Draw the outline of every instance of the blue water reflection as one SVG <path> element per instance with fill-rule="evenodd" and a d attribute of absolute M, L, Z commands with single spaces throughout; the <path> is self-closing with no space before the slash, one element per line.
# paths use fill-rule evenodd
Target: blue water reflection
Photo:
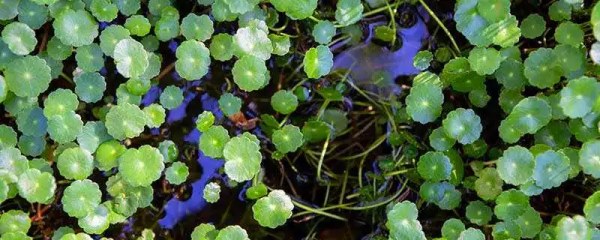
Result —
<path fill-rule="evenodd" d="M 369 35 L 364 42 L 345 51 L 337 55 L 334 60 L 334 69 L 350 69 L 350 79 L 360 86 L 364 86 L 371 91 L 379 92 L 383 94 L 397 93 L 401 90 L 393 81 L 396 77 L 418 74 L 420 71 L 413 66 L 413 59 L 417 52 L 421 50 L 424 42 L 429 38 L 429 34 L 426 23 L 428 16 L 420 10 L 421 17 L 417 17 L 416 22 L 411 28 L 399 28 L 397 32 L 402 45 L 400 49 L 393 51 L 386 47 L 376 44 L 372 41 L 375 27 L 388 24 L 385 22 L 377 22 L 369 25 Z M 372 78 L 375 72 L 381 72 L 389 76 L 389 82 L 379 83 L 374 83 Z M 339 46 L 333 46 L 334 49 Z"/>
<path fill-rule="evenodd" d="M 199 150 L 199 157 L 197 161 L 200 165 L 202 170 L 201 178 L 192 184 L 192 193 L 190 198 L 184 201 L 174 198 L 169 201 L 164 208 L 165 208 L 165 216 L 158 221 L 162 228 L 171 229 L 181 220 L 185 217 L 191 214 L 196 213 L 203 209 L 207 204 L 203 197 L 203 190 L 205 186 L 210 180 L 214 178 L 218 171 L 223 165 L 224 161 L 211 158 L 206 156 Z"/>
<path fill-rule="evenodd" d="M 215 159 L 205 156 L 202 152 L 198 150 L 198 157 L 197 161 L 202 169 L 201 177 L 192 184 L 192 192 L 190 198 L 184 201 L 174 198 L 168 201 L 168 203 L 164 206 L 165 210 L 165 216 L 158 221 L 162 228 L 171 229 L 180 221 L 188 215 L 201 211 L 207 204 L 203 197 L 203 190 L 206 184 L 214 178 L 219 177 L 218 172 L 224 162 L 220 160 Z M 207 93 L 203 93 L 200 97 L 200 103 L 193 101 L 198 101 L 196 97 L 198 93 L 194 91 L 190 91 L 190 89 L 199 85 L 200 81 L 194 81 L 186 84 L 185 90 L 184 101 L 178 108 L 170 110 L 167 119 L 168 123 L 172 123 L 180 120 L 184 118 L 186 113 L 186 109 L 191 103 L 193 107 L 197 106 L 205 110 L 213 112 L 217 121 L 223 120 L 223 114 L 219 109 L 218 104 L 218 100 Z M 194 128 L 182 138 L 188 144 L 197 145 L 201 134 L 198 130 Z"/>

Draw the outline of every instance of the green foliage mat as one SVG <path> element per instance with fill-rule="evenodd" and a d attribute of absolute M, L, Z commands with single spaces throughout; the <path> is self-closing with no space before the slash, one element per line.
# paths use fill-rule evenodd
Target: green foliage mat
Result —
<path fill-rule="evenodd" d="M 206 239 L 227 240 L 260 239 L 355 239 L 442 240 L 531 239 L 581 240 L 600 239 L 600 190 L 600 81 L 600 5 L 581 0 L 530 1 L 490 0 L 337 0 L 207 0 L 187 1 L 159 0 L 0 0 L 0 236 L 0 240 L 19 239 Z M 410 74 L 397 78 L 387 71 L 368 71 L 369 81 L 353 79 L 353 67 L 340 68 L 334 58 L 347 49 L 366 47 L 394 54 L 412 46 L 416 50 L 401 57 L 408 70 Z M 173 212 L 168 203 L 192 203 L 204 209 L 186 210 L 168 227 L 158 220 Z M 416 42 L 406 40 L 416 25 L 432 34 Z M 220 164 L 214 172 L 207 171 L 206 160 Z"/>

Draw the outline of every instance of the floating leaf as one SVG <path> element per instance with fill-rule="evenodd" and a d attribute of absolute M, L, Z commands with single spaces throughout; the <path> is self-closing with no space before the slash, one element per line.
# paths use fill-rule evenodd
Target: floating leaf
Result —
<path fill-rule="evenodd" d="M 94 166 L 93 158 L 90 152 L 79 147 L 74 147 L 66 149 L 58 156 L 57 163 L 57 167 L 60 173 L 60 175 L 68 179 L 82 180 L 85 179 L 91 175 L 93 170 Z"/>
<path fill-rule="evenodd" d="M 451 137 L 455 139 L 462 144 L 468 144 L 472 143 L 479 138 L 482 130 L 482 127 L 479 116 L 477 116 L 473 110 L 469 109 L 458 108 L 450 112 L 443 121 L 443 127 L 447 134 Z"/>
<path fill-rule="evenodd" d="M 113 57 L 115 47 L 121 40 L 130 38 L 130 31 L 125 28 L 119 25 L 111 25 L 103 30 L 99 37 L 100 41 L 100 46 L 105 55 Z"/>
<path fill-rule="evenodd" d="M 413 59 L 413 66 L 420 70 L 424 70 L 430 67 L 430 63 L 433 59 L 433 55 L 430 51 L 426 50 L 422 50 L 422 51 L 417 52 Z"/>
<path fill-rule="evenodd" d="M 216 240 L 249 240 L 247 232 L 244 229 L 237 225 L 230 225 L 220 230 L 219 231 L 215 239 Z"/>
<path fill-rule="evenodd" d="M 119 156 L 125 152 L 126 150 L 125 146 L 121 145 L 118 141 L 114 140 L 110 140 L 102 143 L 98 147 L 96 151 L 96 155 L 95 161 L 96 159 L 98 169 L 102 171 L 107 171 L 113 168 L 119 166 L 117 161 Z"/>
<path fill-rule="evenodd" d="M 184 18 L 183 19 L 181 25 L 181 33 L 185 38 L 189 40 L 194 39 L 200 41 L 204 41 L 209 40 L 214 31 L 212 20 L 207 15 L 203 15 L 199 16 L 195 14 L 191 13 Z"/>
<path fill-rule="evenodd" d="M 150 31 L 151 25 L 148 19 L 141 15 L 135 15 L 128 17 L 124 25 L 130 32 L 133 35 L 139 36 L 143 36 L 147 35 Z"/>
<path fill-rule="evenodd" d="M 285 90 L 280 90 L 276 92 L 275 92 L 271 98 L 271 105 L 275 111 L 276 111 L 283 114 L 289 114 L 291 113 L 297 108 L 298 104 L 298 99 L 296 95 L 289 91 Z"/>
<path fill-rule="evenodd" d="M 76 57 L 77 64 L 79 68 L 86 72 L 93 72 L 100 71 L 104 66 L 105 61 L 103 57 L 104 56 L 102 50 L 98 44 L 94 43 L 88 45 L 82 46 L 77 49 L 75 59 Z"/>
<path fill-rule="evenodd" d="M 81 132 L 83 128 L 83 122 L 80 115 L 76 114 L 74 111 L 70 111 L 59 115 L 54 115 L 48 118 L 48 133 L 50 136 L 50 138 L 59 143 L 63 144 L 69 142 L 74 141 Z"/>
<path fill-rule="evenodd" d="M 61 42 L 67 45 L 78 47 L 91 44 L 98 35 L 98 24 L 88 12 L 84 10 L 73 10 L 67 9 L 57 16 L 53 24 L 55 35 Z"/>
<path fill-rule="evenodd" d="M 223 149 L 223 155 L 225 159 L 225 172 L 230 179 L 239 182 L 250 180 L 260 171 L 260 164 L 262 159 L 262 155 L 260 151 L 260 146 L 255 142 L 249 138 L 242 135 L 232 138 L 226 143 Z"/>
<path fill-rule="evenodd" d="M 556 64 L 557 60 L 555 55 L 552 49 L 544 48 L 539 48 L 534 51 L 530 53 L 524 63 L 525 68 L 524 71 L 524 75 L 528 79 L 530 84 L 534 86 L 542 89 L 551 87 L 555 84 L 559 82 L 562 74 L 562 71 L 559 65 Z"/>
<path fill-rule="evenodd" d="M 413 203 L 408 201 L 404 201 L 400 203 L 396 203 L 393 207 L 387 214 L 387 221 L 385 225 L 390 229 L 390 238 L 395 239 L 406 239 L 425 240 L 426 238 L 421 225 L 419 221 L 417 220 L 418 216 L 418 211 L 416 205 Z"/>
<path fill-rule="evenodd" d="M 540 98 L 536 97 L 529 97 L 522 100 L 515 106 L 510 114 L 503 122 L 512 123 L 518 132 L 521 136 L 527 133 L 532 134 L 536 132 L 544 126 L 548 124 L 552 117 L 552 110 L 546 101 Z"/>
<path fill-rule="evenodd" d="M 532 177 L 535 163 L 534 161 L 534 157 L 528 149 L 520 146 L 512 146 L 505 150 L 502 156 L 497 161 L 498 174 L 505 182 L 510 184 L 517 185 L 523 184 L 529 180 Z"/>
<path fill-rule="evenodd" d="M 287 16 L 294 20 L 298 20 L 307 18 L 311 16 L 317 7 L 319 1 L 315 0 L 302 0 L 298 1 L 288 0 L 272 0 L 271 2 L 276 9 L 281 12 L 285 12 Z"/>
<path fill-rule="evenodd" d="M 231 35 L 224 33 L 220 33 L 213 36 L 209 47 L 211 56 L 216 60 L 222 61 L 226 61 L 232 58 L 233 54 L 233 38 Z"/>
<path fill-rule="evenodd" d="M 447 135 L 446 131 L 441 127 L 434 129 L 429 136 L 429 142 L 432 147 L 433 148 L 438 151 L 445 151 L 451 148 L 456 142 L 456 140 Z"/>
<path fill-rule="evenodd" d="M 471 69 L 472 69 L 480 75 L 486 75 L 493 74 L 499 67 L 502 60 L 500 53 L 496 50 L 492 48 L 480 48 L 479 47 L 472 49 L 469 53 L 468 61 L 469 61 Z"/>
<path fill-rule="evenodd" d="M 257 200 L 255 204 L 252 207 L 253 214 L 255 221 L 256 219 L 261 226 L 272 228 L 275 228 L 284 224 L 292 215 L 292 211 L 294 207 L 290 197 L 282 190 L 272 190 L 268 195 Z"/>
<path fill-rule="evenodd" d="M 566 44 L 574 46 L 579 46 L 583 42 L 584 34 L 583 30 L 579 26 L 579 25 L 569 21 L 560 23 L 554 33 L 555 38 L 558 43 Z"/>
<path fill-rule="evenodd" d="M 475 182 L 475 189 L 478 196 L 485 200 L 492 200 L 496 198 L 502 191 L 503 182 L 499 175 L 497 170 L 493 168 L 485 168 L 479 172 L 479 178 Z"/>
<path fill-rule="evenodd" d="M 267 35 L 266 27 L 264 22 L 260 21 L 258 25 L 252 25 L 243 28 L 239 28 L 233 38 L 236 48 L 236 50 L 241 54 L 237 56 L 249 55 L 253 56 L 264 61 L 269 59 L 273 50 L 271 42 Z"/>
<path fill-rule="evenodd" d="M 303 139 L 303 135 L 299 128 L 293 125 L 286 125 L 279 129 L 273 132 L 272 137 L 272 141 L 278 151 L 284 154 L 290 152 L 294 152 L 302 145 L 304 141 Z"/>
<path fill-rule="evenodd" d="M 245 55 L 236 61 L 232 70 L 234 81 L 239 88 L 245 91 L 254 91 L 262 88 L 267 85 L 270 79 L 269 71 L 268 71 L 266 66 L 264 60 L 250 55 Z"/>
<path fill-rule="evenodd" d="M 547 189 L 560 186 L 561 183 L 567 180 L 570 170 L 570 162 L 569 158 L 562 153 L 553 151 L 554 150 L 549 150 L 539 154 L 535 158 L 535 165 L 533 177 L 536 185 L 542 188 Z"/>
<path fill-rule="evenodd" d="M 97 208 L 100 203 L 102 195 L 98 185 L 90 180 L 86 179 L 84 180 L 78 180 L 73 182 L 64 190 L 64 194 L 61 200 L 63 207 L 63 209 L 69 216 L 79 218 L 84 217 L 93 212 Z"/>
<path fill-rule="evenodd" d="M 47 89 L 51 80 L 51 69 L 46 63 L 46 61 L 36 56 L 26 56 L 10 62 L 4 72 L 4 76 L 7 88 L 16 95 L 22 97 L 36 97 Z"/>
<path fill-rule="evenodd" d="M 29 203 L 45 203 L 53 197 L 56 189 L 56 183 L 54 178 L 51 173 L 45 172 L 41 172 L 37 169 L 29 169 L 20 175 L 18 180 L 17 185 L 19 191 L 19 195 L 26 199 Z"/>
<path fill-rule="evenodd" d="M 443 225 L 441 230 L 442 234 L 442 238 L 443 237 L 449 240 L 456 240 L 465 229 L 465 225 L 464 224 L 461 220 L 454 218 L 450 218 L 445 221 Z"/>
<path fill-rule="evenodd" d="M 600 178 L 600 140 L 591 140 L 584 142 L 579 152 L 579 166 L 580 164 L 584 173 L 592 175 L 592 177 L 596 178 Z"/>
<path fill-rule="evenodd" d="M 139 76 L 144 73 L 149 65 L 148 54 L 141 43 L 129 38 L 126 38 L 119 41 L 114 47 L 114 52 L 112 53 L 118 72 L 122 75 L 127 78 L 134 78 Z"/>
<path fill-rule="evenodd" d="M 190 81 L 200 79 L 208 73 L 210 62 L 209 49 L 201 42 L 195 41 L 193 40 L 183 41 L 176 51 L 177 60 L 175 64 L 175 67 L 178 73 L 185 79 Z"/>
<path fill-rule="evenodd" d="M 315 39 L 316 42 L 320 44 L 327 44 L 331 42 L 336 32 L 336 29 L 333 23 L 329 21 L 325 20 L 323 21 L 319 21 L 314 27 L 312 31 L 312 34 Z"/>
<path fill-rule="evenodd" d="M 11 232 L 18 232 L 27 233 L 31 225 L 31 221 L 27 213 L 20 210 L 9 210 L 0 215 L 0 234 L 4 235 L 5 234 Z"/>
<path fill-rule="evenodd" d="M 196 128 L 201 132 L 205 132 L 214 124 L 215 118 L 215 117 L 212 112 L 208 111 L 204 111 L 199 115 L 198 116 L 196 122 Z"/>
<path fill-rule="evenodd" d="M 589 224 L 584 217 L 578 215 L 571 217 L 565 216 L 559 220 L 556 226 L 556 239 L 559 240 L 584 239 L 591 239 L 591 233 Z"/>
<path fill-rule="evenodd" d="M 485 240 L 486 238 L 484 234 L 481 230 L 473 228 L 469 228 L 460 233 L 458 240 Z"/>
<path fill-rule="evenodd" d="M 33 51 L 33 50 L 37 44 L 37 40 L 35 37 L 35 32 L 26 24 L 19 22 L 13 22 L 3 27 L 4 28 L 1 33 L 2 39 L 8 46 L 8 47 L 14 54 L 19 55 L 26 55 Z"/>
<path fill-rule="evenodd" d="M 510 89 L 521 89 L 528 83 L 525 77 L 524 72 L 524 66 L 520 61 L 512 59 L 505 59 L 500 65 L 500 67 L 496 71 L 494 75 L 500 84 L 502 84 L 505 88 Z"/>
<path fill-rule="evenodd" d="M 240 98 L 237 97 L 230 93 L 226 93 L 220 96 L 218 103 L 221 110 L 228 117 L 240 112 L 242 103 Z"/>
<path fill-rule="evenodd" d="M 185 182 L 189 174 L 189 170 L 187 166 L 184 163 L 180 162 L 175 162 L 165 170 L 165 176 L 168 182 L 172 184 L 178 185 Z"/>
<path fill-rule="evenodd" d="M 146 122 L 146 118 L 144 112 L 137 106 L 132 104 L 126 103 L 122 103 L 115 106 L 111 107 L 106 115 L 106 119 L 105 124 L 109 134 L 116 139 L 121 140 L 138 136 L 144 129 Z"/>
<path fill-rule="evenodd" d="M 158 128 L 164 123 L 166 115 L 165 110 L 161 105 L 157 104 L 151 104 L 143 109 L 143 111 L 147 119 L 146 125 L 151 128 Z"/>
<path fill-rule="evenodd" d="M 362 13 L 364 8 L 360 0 L 339 0 L 336 5 L 335 18 L 338 23 L 342 26 L 348 26 L 357 22 L 362 18 Z"/>
<path fill-rule="evenodd" d="M 523 37 L 531 39 L 533 39 L 541 36 L 546 29 L 546 23 L 543 17 L 536 13 L 535 13 L 528 15 L 521 23 L 520 29 L 521 27 Z"/>
<path fill-rule="evenodd" d="M 110 225 L 110 213 L 107 207 L 103 205 L 98 205 L 94 210 L 84 217 L 80 218 L 78 221 L 78 225 L 83 228 L 86 233 L 93 234 L 102 234 Z"/>
<path fill-rule="evenodd" d="M 559 105 L 562 109 L 563 113 L 569 117 L 574 118 L 578 118 L 583 117 L 590 112 L 600 92 L 600 86 L 594 78 L 584 77 L 586 76 L 570 80 L 564 88 L 560 92 L 560 100 Z"/>
<path fill-rule="evenodd" d="M 107 22 L 109 22 L 113 20 L 117 17 L 118 13 L 118 9 L 116 5 L 109 0 L 91 0 L 90 10 L 93 16 L 100 21 Z"/>
<path fill-rule="evenodd" d="M 182 103 L 184 98 L 183 93 L 181 89 L 175 86 L 171 85 L 172 86 L 167 86 L 163 91 L 160 96 L 160 102 L 163 107 L 170 110 L 178 107 Z"/>
<path fill-rule="evenodd" d="M 442 105 L 444 98 L 441 87 L 437 86 L 436 84 L 430 83 L 422 83 L 416 85 L 412 87 L 409 94 L 406 98 L 406 108 L 407 112 L 413 120 L 417 121 L 423 124 L 435 121 L 441 113 L 442 109 Z"/>
<path fill-rule="evenodd" d="M 219 158 L 223 156 L 223 149 L 226 143 L 228 143 L 230 139 L 229 135 L 226 129 L 221 126 L 212 126 L 207 130 L 200 136 L 199 145 L 200 150 L 207 156 L 215 158 Z"/>
<path fill-rule="evenodd" d="M 119 172 L 127 183 L 134 187 L 141 186 L 150 186 L 155 181 L 159 179 L 164 169 L 164 160 L 162 155 L 159 150 L 148 145 L 144 145 L 137 149 L 127 149 L 120 157 L 118 168 Z M 140 169 L 144 169 L 144 171 L 139 171 Z"/>
<path fill-rule="evenodd" d="M 450 162 L 450 159 L 441 152 L 427 152 L 419 158 L 417 165 L 417 169 L 422 178 L 429 181 L 436 182 L 446 180 L 448 180 L 450 176 L 452 170 L 452 166 Z"/>
<path fill-rule="evenodd" d="M 219 200 L 220 196 L 221 188 L 219 184 L 215 182 L 209 182 L 204 188 L 203 193 L 203 197 L 207 202 L 211 203 L 215 203 Z"/>
<path fill-rule="evenodd" d="M 303 61 L 304 67 L 304 71 L 309 78 L 319 78 L 329 73 L 333 65 L 333 54 L 327 46 L 319 45 L 318 47 L 309 49 L 306 53 Z"/>
<path fill-rule="evenodd" d="M 472 201 L 467 205 L 465 214 L 467 218 L 471 223 L 476 224 L 481 226 L 485 225 L 490 221 L 491 221 L 493 214 L 492 209 L 483 202 L 481 201 Z"/>

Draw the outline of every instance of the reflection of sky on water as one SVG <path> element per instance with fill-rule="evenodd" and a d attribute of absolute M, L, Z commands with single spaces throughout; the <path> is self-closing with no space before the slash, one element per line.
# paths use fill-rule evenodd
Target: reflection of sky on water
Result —
<path fill-rule="evenodd" d="M 368 25 L 370 34 L 367 38 L 364 43 L 355 46 L 337 55 L 334 60 L 334 69 L 350 69 L 350 77 L 357 85 L 364 86 L 372 85 L 371 79 L 374 72 L 382 71 L 388 74 L 392 80 L 399 76 L 413 75 L 421 72 L 413 66 L 413 59 L 417 52 L 421 50 L 423 43 L 429 36 L 428 30 L 426 24 L 422 18 L 418 17 L 416 22 L 411 28 L 402 28 L 397 31 L 402 43 L 401 49 L 393 51 L 372 42 L 374 27 L 387 24 L 387 22 L 379 22 Z M 394 92 L 399 91 L 399 87 L 393 83 L 378 86 L 378 91 L 384 89 L 391 90 Z M 428 17 L 423 13 L 419 13 L 423 16 Z"/>
<path fill-rule="evenodd" d="M 223 161 L 204 156 L 202 152 L 198 151 L 199 156 L 197 161 L 201 168 L 201 177 L 192 184 L 192 192 L 190 198 L 184 201 L 174 198 L 168 201 L 165 207 L 165 216 L 158 221 L 162 228 L 171 229 L 181 220 L 188 215 L 201 211 L 207 204 L 203 197 L 203 189 L 208 182 L 215 177 L 219 169 L 223 165 Z M 212 111 L 217 120 L 223 118 L 223 114 L 218 107 L 218 101 L 207 93 L 201 94 L 199 102 L 197 97 L 198 92 L 188 90 L 199 85 L 200 81 L 194 81 L 186 83 L 183 103 L 177 108 L 170 110 L 167 117 L 167 123 L 171 124 L 186 117 L 186 110 L 190 104 L 195 104 L 190 107 L 197 107 L 194 105 L 202 105 L 200 107 L 205 110 Z M 183 140 L 188 144 L 197 145 L 201 133 L 195 128 L 184 136 Z M 160 89 L 151 92 L 157 96 L 160 94 Z M 188 116 L 193 118 L 194 123 L 196 116 Z M 153 102 L 149 97 L 148 101 Z M 147 101 L 142 104 L 149 104 Z"/>
<path fill-rule="evenodd" d="M 174 198 L 168 201 L 165 207 L 165 216 L 158 221 L 162 228 L 171 229 L 182 219 L 186 216 L 198 212 L 204 208 L 207 204 L 203 197 L 203 190 L 206 184 L 212 179 L 214 175 L 223 164 L 223 160 L 216 160 L 205 156 L 199 151 L 198 163 L 200 164 L 202 171 L 201 178 L 192 184 L 192 193 L 189 199 L 184 201 Z"/>

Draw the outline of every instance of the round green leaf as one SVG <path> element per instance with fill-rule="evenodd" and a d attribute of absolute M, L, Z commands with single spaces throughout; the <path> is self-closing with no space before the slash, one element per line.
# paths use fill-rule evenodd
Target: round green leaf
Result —
<path fill-rule="evenodd" d="M 291 217 L 294 206 L 290 198 L 284 191 L 280 190 L 272 190 L 268 195 L 257 200 L 255 204 L 252 207 L 253 214 L 255 221 L 256 219 L 261 226 L 272 228 L 275 228 L 282 225 Z"/>
<path fill-rule="evenodd" d="M 468 144 L 472 143 L 479 138 L 482 130 L 481 120 L 475 113 L 473 110 L 469 109 L 458 108 L 450 112 L 443 121 L 443 127 L 447 134 L 451 137 L 455 139 L 462 144 Z"/>
<path fill-rule="evenodd" d="M 137 149 L 129 149 L 124 153 L 120 157 L 118 168 L 119 172 L 127 183 L 134 187 L 141 186 L 150 186 L 155 181 L 159 179 L 165 166 L 163 157 L 159 150 L 148 145 L 144 145 Z M 140 171 L 140 169 L 144 169 L 144 171 Z"/>
<path fill-rule="evenodd" d="M 547 189 L 560 186 L 562 182 L 567 181 L 570 170 L 570 162 L 569 158 L 562 153 L 553 151 L 554 150 L 549 150 L 539 154 L 535 158 L 535 165 L 533 177 L 536 185 L 542 188 Z"/>
<path fill-rule="evenodd" d="M 223 155 L 225 159 L 225 172 L 230 179 L 239 182 L 250 180 L 260 171 L 260 166 L 262 158 L 262 155 L 260 151 L 260 147 L 256 142 L 245 136 L 241 135 L 230 139 L 223 149 Z"/>
<path fill-rule="evenodd" d="M 79 218 L 84 217 L 93 212 L 97 208 L 100 203 L 102 195 L 98 185 L 90 180 L 86 179 L 84 180 L 78 180 L 71 183 L 64 191 L 63 196 L 61 200 L 63 207 L 63 209 L 69 216 Z"/>
<path fill-rule="evenodd" d="M 66 149 L 58 156 L 57 163 L 57 167 L 60 173 L 60 175 L 68 179 L 82 180 L 86 178 L 91 175 L 93 170 L 94 166 L 93 158 L 90 152 L 79 147 L 74 147 Z"/>
<path fill-rule="evenodd" d="M 208 73 L 210 62 L 209 49 L 205 47 L 204 43 L 193 40 L 184 41 L 177 49 L 176 54 L 177 60 L 175 64 L 175 67 L 178 73 L 185 79 L 190 81 L 200 79 Z"/>
<path fill-rule="evenodd" d="M 304 71 L 309 78 L 319 78 L 329 73 L 333 65 L 333 54 L 327 46 L 320 45 L 319 47 L 309 49 L 306 53 L 304 57 L 303 63 L 304 67 Z"/>
<path fill-rule="evenodd" d="M 273 132 L 272 137 L 272 141 L 278 151 L 282 153 L 294 152 L 302 145 L 304 141 L 303 139 L 303 135 L 299 128 L 293 125 L 286 125 L 283 127 Z"/>
<path fill-rule="evenodd" d="M 512 146 L 505 150 L 502 156 L 497 161 L 498 174 L 505 182 L 510 184 L 517 185 L 523 184 L 527 181 L 532 177 L 535 163 L 534 161 L 534 157 L 527 148 L 519 146 Z"/>
<path fill-rule="evenodd" d="M 36 97 L 47 89 L 51 80 L 51 70 L 46 61 L 36 56 L 26 56 L 10 62 L 4 72 L 4 76 L 7 88 L 16 95 L 22 97 Z"/>

